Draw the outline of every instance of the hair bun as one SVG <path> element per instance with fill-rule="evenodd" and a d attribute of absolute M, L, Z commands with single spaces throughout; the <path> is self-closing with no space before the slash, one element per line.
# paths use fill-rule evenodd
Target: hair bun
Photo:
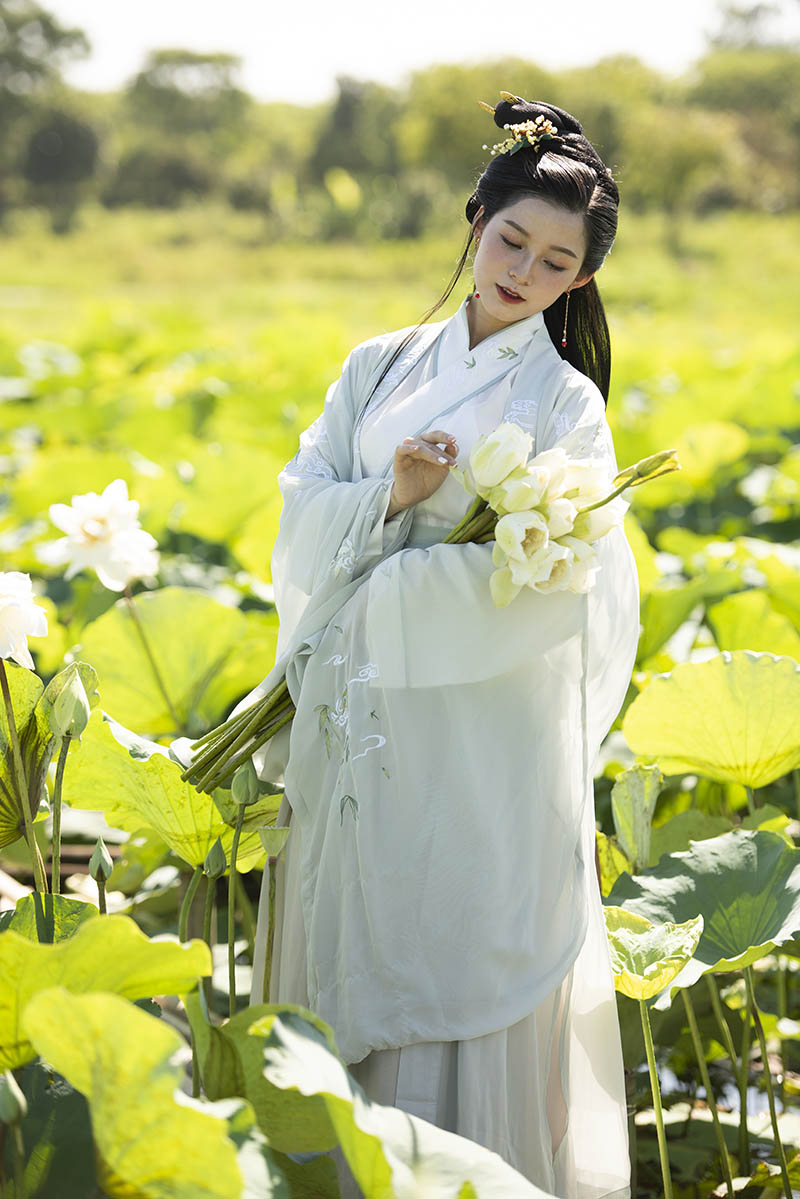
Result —
<path fill-rule="evenodd" d="M 583 128 L 576 118 L 564 110 L 544 102 L 525 100 L 505 91 L 494 111 L 494 122 L 502 129 L 507 124 L 518 124 L 541 116 L 551 121 L 556 127 L 559 134 L 572 134 L 583 135 Z"/>

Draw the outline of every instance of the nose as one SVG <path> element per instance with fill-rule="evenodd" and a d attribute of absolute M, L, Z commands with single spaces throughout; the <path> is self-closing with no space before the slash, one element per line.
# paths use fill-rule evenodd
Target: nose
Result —
<path fill-rule="evenodd" d="M 521 262 L 518 262 L 514 269 L 509 268 L 509 274 L 512 279 L 524 285 L 528 283 L 533 267 L 535 255 L 532 253 Z"/>

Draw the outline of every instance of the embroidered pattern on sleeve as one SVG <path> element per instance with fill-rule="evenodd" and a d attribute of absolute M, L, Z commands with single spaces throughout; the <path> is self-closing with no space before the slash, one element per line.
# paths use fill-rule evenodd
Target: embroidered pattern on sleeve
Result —
<path fill-rule="evenodd" d="M 323 412 L 300 436 L 300 448 L 286 469 L 296 476 L 334 480 L 335 476 L 334 472 L 323 452 L 329 445 L 328 436 L 325 429 Z"/>

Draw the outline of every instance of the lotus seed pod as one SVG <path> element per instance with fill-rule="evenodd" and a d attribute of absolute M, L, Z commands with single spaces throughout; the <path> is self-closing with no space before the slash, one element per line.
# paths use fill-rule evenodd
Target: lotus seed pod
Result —
<path fill-rule="evenodd" d="M 98 836 L 97 843 L 89 863 L 89 870 L 92 878 L 96 881 L 100 880 L 107 881 L 111 874 L 113 869 L 113 862 L 102 838 Z"/>
<path fill-rule="evenodd" d="M 231 786 L 231 795 L 235 803 L 242 806 L 249 806 L 255 803 L 260 797 L 260 783 L 252 759 L 248 759 L 248 761 L 238 768 L 234 774 Z"/>
<path fill-rule="evenodd" d="M 59 738 L 66 736 L 79 740 L 87 725 L 90 715 L 90 707 L 87 695 L 76 664 L 72 663 L 61 673 L 67 677 L 64 685 L 51 708 L 49 720 L 52 731 Z"/>
<path fill-rule="evenodd" d="M 0 1075 L 0 1124 L 14 1125 L 20 1122 L 27 1113 L 28 1107 L 26 1099 L 11 1070 Z"/>
<path fill-rule="evenodd" d="M 219 878 L 224 874 L 227 867 L 227 860 L 224 848 L 219 837 L 218 837 L 208 852 L 205 858 L 203 868 L 204 872 L 209 879 L 214 880 Z"/>

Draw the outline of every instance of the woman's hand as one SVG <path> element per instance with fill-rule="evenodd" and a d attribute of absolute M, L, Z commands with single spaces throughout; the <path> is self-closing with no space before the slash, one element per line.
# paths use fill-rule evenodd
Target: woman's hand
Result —
<path fill-rule="evenodd" d="M 433 430 L 416 437 L 407 437 L 395 450 L 393 466 L 394 478 L 386 520 L 400 511 L 430 497 L 442 484 L 456 461 L 458 450 L 454 437 L 441 430 Z"/>

